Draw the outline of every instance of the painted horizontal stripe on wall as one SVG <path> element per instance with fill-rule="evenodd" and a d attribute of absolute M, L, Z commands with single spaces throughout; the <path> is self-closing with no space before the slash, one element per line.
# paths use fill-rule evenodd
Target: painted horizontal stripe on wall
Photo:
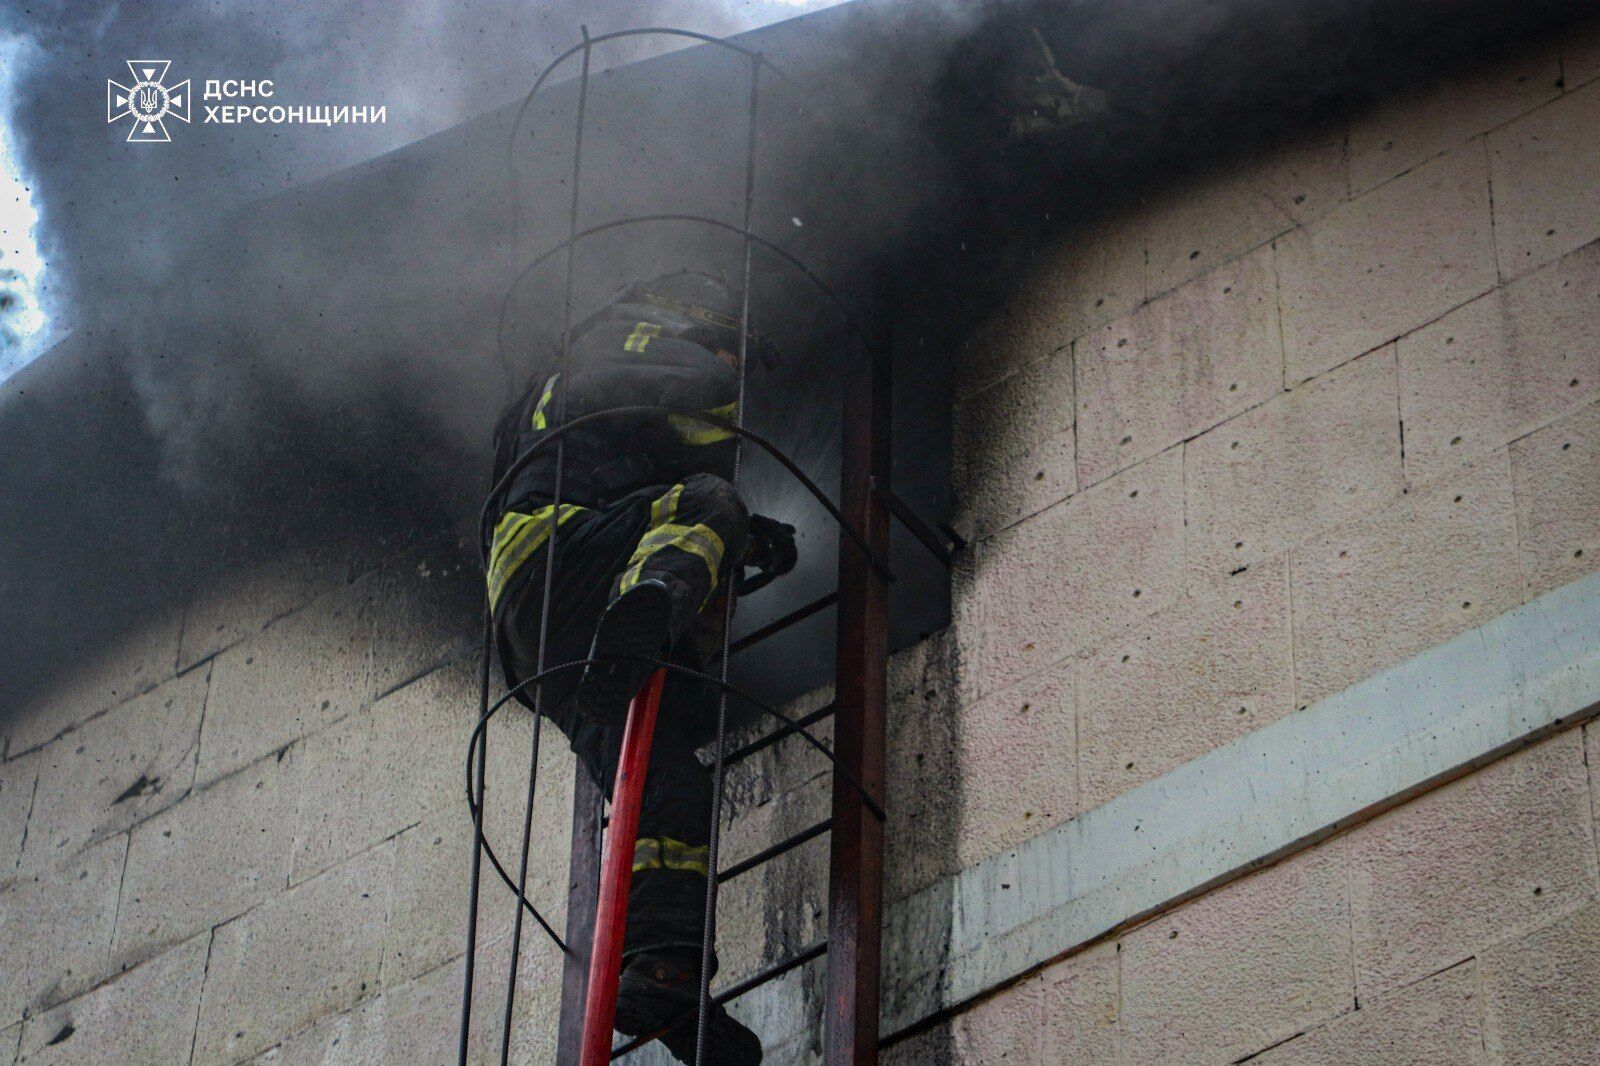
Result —
<path fill-rule="evenodd" d="M 1599 572 L 1541 597 L 1385 672 L 1190 762 L 1056 828 L 924 890 L 890 909 L 884 928 L 883 1032 L 888 1036 L 967 1001 L 1101 936 L 1307 846 L 1441 782 L 1600 712 L 1600 577 Z"/>

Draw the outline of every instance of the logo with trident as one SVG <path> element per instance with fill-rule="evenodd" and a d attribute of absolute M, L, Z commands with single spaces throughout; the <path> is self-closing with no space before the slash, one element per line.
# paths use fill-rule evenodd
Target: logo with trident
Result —
<path fill-rule="evenodd" d="M 107 120 L 109 125 L 125 117 L 132 117 L 132 127 L 126 140 L 130 142 L 167 142 L 171 140 L 165 122 L 168 117 L 190 123 L 190 83 L 188 79 L 169 87 L 163 83 L 171 62 L 164 60 L 130 60 L 126 63 L 135 80 L 130 88 L 111 79 L 107 80 Z"/>

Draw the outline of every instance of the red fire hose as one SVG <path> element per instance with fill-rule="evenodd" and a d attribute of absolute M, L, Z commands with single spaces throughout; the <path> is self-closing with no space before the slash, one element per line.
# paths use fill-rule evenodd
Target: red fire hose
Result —
<path fill-rule="evenodd" d="M 588 974 L 581 1059 L 581 1066 L 604 1066 L 610 1061 L 633 860 L 648 763 L 666 671 L 657 668 L 629 706 L 612 797 L 610 818 L 604 841 L 597 913 Z"/>

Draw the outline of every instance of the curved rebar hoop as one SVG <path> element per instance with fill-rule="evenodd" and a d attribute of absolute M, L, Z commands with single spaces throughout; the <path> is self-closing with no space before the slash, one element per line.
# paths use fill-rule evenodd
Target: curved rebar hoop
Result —
<path fill-rule="evenodd" d="M 488 721 L 529 686 L 540 682 L 558 673 L 576 669 L 595 663 L 634 661 L 645 663 L 683 677 L 712 684 L 792 729 L 828 759 L 862 797 L 864 803 L 879 817 L 885 816 L 882 808 L 849 769 L 841 764 L 833 751 L 797 722 L 736 684 L 693 668 L 650 657 L 638 656 L 618 656 L 575 660 L 550 667 L 511 688 L 489 708 L 487 715 L 474 729 L 469 740 L 467 782 L 469 809 L 474 803 L 472 796 L 475 785 L 472 762 Z"/>
<path fill-rule="evenodd" d="M 805 277 L 834 307 L 864 350 L 870 350 L 870 340 L 845 303 L 819 276 L 794 254 L 749 229 L 706 216 L 683 213 L 660 213 L 625 217 L 594 225 L 579 231 L 535 257 L 513 280 L 502 300 L 497 326 L 496 341 L 497 359 L 504 365 L 504 349 L 506 320 L 512 300 L 523 283 L 537 268 L 563 250 L 590 237 L 618 228 L 646 223 L 670 221 L 698 223 L 735 234 L 780 257 Z"/>
<path fill-rule="evenodd" d="M 491 490 L 480 513 L 479 532 L 480 545 L 486 539 L 495 507 L 517 474 L 548 445 L 556 442 L 575 429 L 594 421 L 641 413 L 664 413 L 693 419 L 752 441 L 774 458 L 822 505 L 886 580 L 893 582 L 896 577 L 884 562 L 876 558 L 860 534 L 847 522 L 837 506 L 804 471 L 772 443 L 753 431 L 734 422 L 700 411 L 663 405 L 629 405 L 600 411 L 581 416 L 550 431 L 508 467 L 506 472 Z M 487 571 L 488 550 L 481 548 L 482 563 Z"/>
<path fill-rule="evenodd" d="M 617 39 L 648 35 L 675 36 L 717 46 L 745 56 L 769 70 L 786 82 L 790 80 L 787 74 L 762 54 L 722 38 L 696 32 L 667 27 L 646 27 L 612 32 L 591 37 L 586 36 L 583 42 L 573 46 L 552 60 L 540 74 L 520 105 L 514 120 L 507 146 L 507 160 L 509 176 L 516 188 L 516 140 L 528 111 L 541 88 L 558 67 L 573 56 L 598 44 Z"/>

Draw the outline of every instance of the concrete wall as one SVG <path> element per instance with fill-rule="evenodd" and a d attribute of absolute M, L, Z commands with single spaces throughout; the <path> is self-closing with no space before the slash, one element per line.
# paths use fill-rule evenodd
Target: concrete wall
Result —
<path fill-rule="evenodd" d="M 1591 31 L 1198 178 L 1065 240 L 967 357 L 956 413 L 962 521 L 975 539 L 956 576 L 956 624 L 893 660 L 888 898 L 899 902 L 1206 753 L 1592 571 L 1600 554 L 1600 38 Z M 445 1062 L 453 1057 L 465 893 L 464 741 L 474 713 L 477 580 L 468 544 L 449 536 L 252 575 L 133 634 L 108 662 L 14 720 L 0 769 L 0 1064 L 19 1062 Z M 1582 730 L 1570 730 L 1295 857 L 1050 966 L 894 1048 L 899 1061 L 1230 1061 L 1253 1053 L 1315 1061 L 1585 1061 L 1596 1057 L 1600 933 L 1593 788 Z M 730 978 L 813 941 L 825 927 L 825 841 L 814 841 L 724 892 L 721 952 Z M 818 819 L 827 802 L 825 763 L 791 742 L 740 767 L 729 784 L 728 863 Z M 783 1063 L 811 1056 L 822 968 L 813 964 L 738 1006 Z M 571 759 L 545 737 L 531 892 L 561 921 Z M 517 1059 L 549 1061 L 557 956 L 530 931 L 518 981 Z M 515 714 L 492 737 L 491 836 L 513 857 L 530 725 Z M 475 1049 L 486 1060 L 497 1047 L 511 909 L 490 882 Z"/>

